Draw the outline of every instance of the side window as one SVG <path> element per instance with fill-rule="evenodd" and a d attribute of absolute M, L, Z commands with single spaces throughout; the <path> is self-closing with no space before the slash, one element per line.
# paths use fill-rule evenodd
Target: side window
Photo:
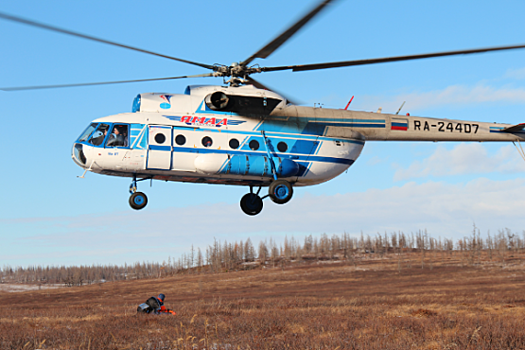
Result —
<path fill-rule="evenodd" d="M 252 140 L 249 142 L 249 146 L 251 150 L 258 150 L 259 148 L 259 142 L 256 140 Z"/>
<path fill-rule="evenodd" d="M 109 124 L 100 124 L 93 134 L 92 135 L 88 142 L 95 146 L 101 146 L 107 134 L 109 128 Z"/>
<path fill-rule="evenodd" d="M 239 146 L 239 141 L 237 139 L 233 138 L 231 140 L 230 138 L 229 145 L 231 149 L 237 149 Z"/>
<path fill-rule="evenodd" d="M 177 145 L 181 146 L 185 144 L 186 142 L 186 137 L 184 135 L 180 134 L 176 136 L 175 141 Z"/>
<path fill-rule="evenodd" d="M 202 144 L 203 146 L 208 148 L 212 146 L 213 142 L 211 138 L 207 136 L 205 136 L 202 140 Z"/>
<path fill-rule="evenodd" d="M 166 136 L 164 134 L 160 133 L 159 133 L 154 136 L 155 143 L 156 142 L 158 144 L 163 144 L 166 140 Z"/>
<path fill-rule="evenodd" d="M 286 152 L 288 148 L 287 144 L 284 142 L 279 142 L 277 145 L 278 150 L 281 152 Z"/>
<path fill-rule="evenodd" d="M 118 125 L 114 125 L 110 135 L 106 143 L 106 147 L 128 147 L 128 140 L 129 130 L 128 125 L 120 125 L 116 124 Z"/>

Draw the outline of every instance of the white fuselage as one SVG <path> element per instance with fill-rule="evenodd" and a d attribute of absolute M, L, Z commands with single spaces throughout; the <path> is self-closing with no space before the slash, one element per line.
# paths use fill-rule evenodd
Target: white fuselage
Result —
<path fill-rule="evenodd" d="M 188 88 L 186 93 L 182 95 L 156 93 L 142 94 L 135 99 L 132 113 L 123 113 L 94 120 L 73 146 L 73 158 L 78 165 L 94 172 L 108 175 L 174 181 L 242 185 L 267 186 L 278 177 L 297 186 L 314 185 L 330 180 L 345 171 L 359 156 L 366 141 L 521 141 L 525 139 L 524 125 L 514 125 L 466 121 L 294 106 L 287 104 L 285 99 L 273 92 L 248 86 L 237 87 L 201 86 Z"/>
<path fill-rule="evenodd" d="M 298 186 L 318 184 L 334 178 L 346 170 L 359 157 L 365 140 L 328 137 L 307 131 L 306 124 L 275 120 L 263 121 L 259 118 L 248 117 L 228 112 L 217 112 L 205 107 L 202 96 L 206 91 L 198 98 L 193 95 L 170 95 L 156 94 L 142 95 L 141 108 L 150 110 L 119 114 L 98 119 L 92 122 L 93 133 L 78 141 L 73 148 L 73 158 L 78 165 L 97 173 L 118 176 L 148 178 L 171 181 L 245 185 L 268 185 L 274 178 L 274 174 Z M 111 130 L 118 127 L 125 138 L 125 143 L 110 145 Z M 98 135 L 104 140 L 95 142 L 96 130 L 105 130 Z M 267 93 L 269 98 L 279 96 L 269 91 L 250 89 Z M 83 156 L 79 156 L 80 148 Z"/>

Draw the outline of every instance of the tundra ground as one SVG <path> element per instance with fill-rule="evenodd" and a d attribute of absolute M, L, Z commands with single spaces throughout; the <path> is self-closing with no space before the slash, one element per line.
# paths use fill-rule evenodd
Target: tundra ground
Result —
<path fill-rule="evenodd" d="M 525 261 L 519 253 L 509 257 L 504 263 L 479 259 L 477 264 L 469 264 L 452 254 L 430 256 L 414 252 L 398 256 L 393 254 L 388 258 L 362 258 L 355 265 L 348 262 L 314 262 L 213 274 L 189 273 L 158 279 L 122 281 L 78 287 L 35 290 L 13 293 L 0 291 L 0 349 L 409 349 L 525 349 Z M 166 294 L 166 306 L 177 312 L 176 316 L 136 315 L 136 307 L 149 297 L 160 293 Z"/>

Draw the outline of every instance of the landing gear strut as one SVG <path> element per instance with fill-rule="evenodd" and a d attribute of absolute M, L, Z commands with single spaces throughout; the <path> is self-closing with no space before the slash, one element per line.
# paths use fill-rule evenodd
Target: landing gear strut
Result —
<path fill-rule="evenodd" d="M 132 209 L 138 210 L 142 209 L 146 206 L 148 201 L 147 197 L 144 193 L 140 192 L 137 192 L 137 181 L 147 180 L 145 179 L 137 180 L 135 174 L 132 181 L 132 182 L 130 186 L 130 191 L 131 195 L 129 199 L 129 203 Z"/>

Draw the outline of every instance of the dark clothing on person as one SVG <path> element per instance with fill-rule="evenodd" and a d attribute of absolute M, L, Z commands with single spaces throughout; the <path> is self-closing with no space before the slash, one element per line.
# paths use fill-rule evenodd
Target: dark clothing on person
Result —
<path fill-rule="evenodd" d="M 137 312 L 146 313 L 148 314 L 153 313 L 155 314 L 168 313 L 175 315 L 175 312 L 165 307 L 162 298 L 158 298 L 151 296 L 146 302 L 142 304 L 137 308 Z M 162 293 L 160 296 L 165 297 Z"/>
<path fill-rule="evenodd" d="M 116 134 L 112 133 L 110 136 L 106 145 L 109 147 L 121 147 L 125 146 L 125 139 L 123 135 L 121 134 Z"/>

